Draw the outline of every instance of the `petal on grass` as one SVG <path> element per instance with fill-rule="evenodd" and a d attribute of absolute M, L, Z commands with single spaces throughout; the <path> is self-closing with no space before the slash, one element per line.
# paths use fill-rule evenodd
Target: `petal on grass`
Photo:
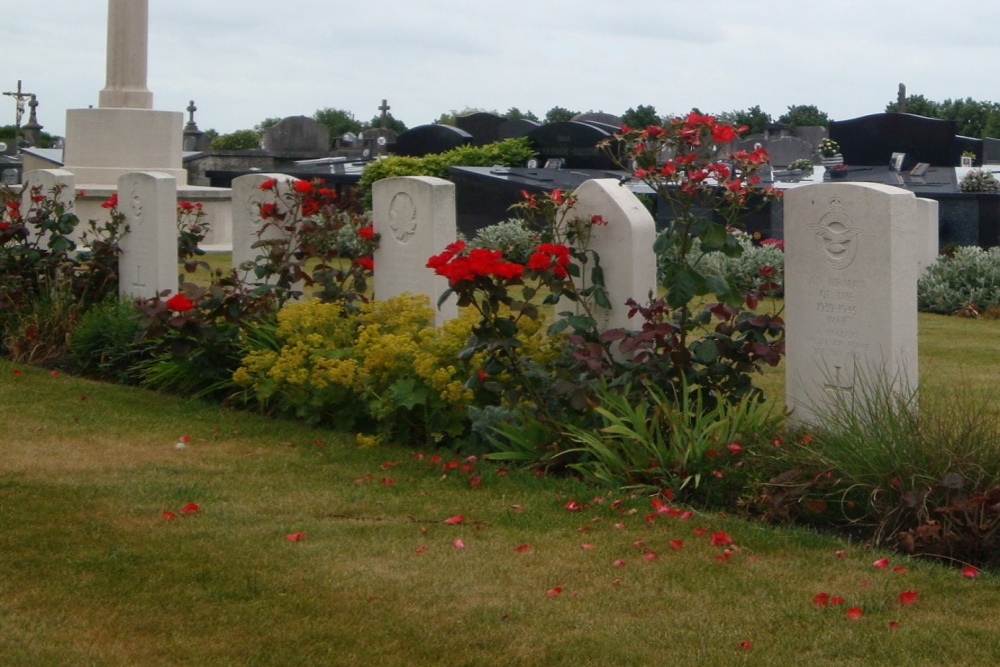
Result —
<path fill-rule="evenodd" d="M 193 502 L 190 502 L 181 507 L 180 512 L 182 514 L 193 514 L 199 512 L 201 508 L 198 504 Z"/>
<path fill-rule="evenodd" d="M 909 590 L 903 592 L 898 595 L 898 600 L 901 605 L 911 605 L 917 602 L 919 595 L 916 591 Z"/>
<path fill-rule="evenodd" d="M 818 608 L 824 608 L 828 606 L 830 599 L 830 595 L 824 592 L 820 592 L 813 596 L 813 605 Z"/>
<path fill-rule="evenodd" d="M 286 534 L 285 539 L 290 541 L 297 542 L 303 540 L 307 534 L 304 532 L 294 532 L 296 533 Z"/>
<path fill-rule="evenodd" d="M 514 551 L 517 553 L 523 553 L 528 552 L 532 549 L 531 548 L 528 544 L 522 544 L 516 547 L 515 547 Z"/>
<path fill-rule="evenodd" d="M 460 514 L 459 515 L 455 515 L 448 518 L 444 520 L 444 523 L 448 525 L 453 525 L 462 523 L 464 520 L 464 516 Z"/>
<path fill-rule="evenodd" d="M 852 607 L 847 609 L 845 613 L 848 618 L 852 620 L 859 620 L 863 617 L 864 613 L 862 609 L 858 607 Z"/>
<path fill-rule="evenodd" d="M 461 539 L 457 539 L 452 542 L 455 549 L 464 549 L 465 545 L 464 543 Z"/>
<path fill-rule="evenodd" d="M 880 568 L 886 568 L 889 564 L 889 558 L 882 558 L 877 560 L 872 563 L 873 567 Z"/>
<path fill-rule="evenodd" d="M 961 571 L 961 576 L 965 578 L 970 578 L 970 579 L 978 577 L 980 573 L 978 569 L 970 565 L 965 567 Z"/>
<path fill-rule="evenodd" d="M 161 515 L 163 519 L 168 521 L 173 520 L 177 518 L 176 514 L 174 512 L 167 510 L 169 511 L 163 511 Z"/>
<path fill-rule="evenodd" d="M 548 590 L 545 594 L 549 597 L 554 597 L 560 595 L 562 592 L 562 587 L 557 586 Z"/>

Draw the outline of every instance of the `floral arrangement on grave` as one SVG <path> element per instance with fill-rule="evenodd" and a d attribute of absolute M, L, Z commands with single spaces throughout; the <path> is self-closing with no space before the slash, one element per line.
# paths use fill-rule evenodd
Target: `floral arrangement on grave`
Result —
<path fill-rule="evenodd" d="M 539 425 L 534 431 L 549 445 L 539 446 L 549 461 L 559 456 L 556 442 L 571 424 L 592 427 L 597 386 L 610 386 L 633 401 L 649 403 L 648 385 L 655 385 L 673 399 L 692 396 L 706 411 L 722 401 L 737 401 L 759 394 L 750 380 L 761 364 L 777 364 L 783 352 L 784 325 L 778 314 L 752 312 L 773 286 L 765 275 L 750 291 L 741 293 L 721 277 L 701 271 L 704 253 L 719 250 L 736 257 L 743 251 L 735 233 L 741 215 L 778 195 L 772 188 L 762 186 L 758 171 L 770 163 L 765 149 L 725 154 L 722 149 L 746 129 L 717 123 L 715 117 L 692 113 L 664 124 L 636 130 L 625 126 L 602 146 L 621 165 L 631 165 L 632 177 L 652 187 L 661 206 L 668 206 L 671 220 L 657 238 L 653 252 L 670 252 L 673 258 L 664 273 L 665 297 L 638 293 L 624 304 L 610 304 L 604 285 L 607 268 L 589 244 L 598 227 L 609 224 L 600 217 L 577 213 L 575 196 L 556 190 L 546 195 L 526 195 L 514 214 L 540 239 L 524 264 L 513 262 L 505 251 L 471 248 L 458 241 L 428 260 L 427 266 L 450 281 L 442 300 L 455 294 L 459 305 L 472 307 L 480 316 L 463 359 L 482 353 L 481 371 L 469 381 L 474 389 L 493 393 L 496 402 L 516 412 L 521 420 Z M 539 302 L 556 307 L 557 320 L 549 329 L 550 335 L 566 337 L 552 342 L 561 353 L 557 361 L 538 368 L 520 352 L 516 334 L 525 321 L 540 317 Z M 626 307 L 636 323 L 631 329 L 599 330 L 596 310 Z"/>
<path fill-rule="evenodd" d="M 812 173 L 814 170 L 814 166 L 811 160 L 807 158 L 802 158 L 792 161 L 788 166 L 788 170 L 793 171 L 802 171 L 806 173 Z"/>
<path fill-rule="evenodd" d="M 994 174 L 988 171 L 981 169 L 973 169 L 966 174 L 959 183 L 960 192 L 997 192 L 1000 188 L 1000 184 Z"/>
<path fill-rule="evenodd" d="M 830 174 L 831 178 L 840 179 L 846 177 L 849 171 L 849 166 L 845 164 L 841 163 L 836 165 L 831 166 L 828 170 Z"/>
<path fill-rule="evenodd" d="M 837 142 L 829 138 L 823 138 L 818 144 L 817 149 L 821 156 L 826 157 L 834 157 L 840 153 L 840 147 Z"/>

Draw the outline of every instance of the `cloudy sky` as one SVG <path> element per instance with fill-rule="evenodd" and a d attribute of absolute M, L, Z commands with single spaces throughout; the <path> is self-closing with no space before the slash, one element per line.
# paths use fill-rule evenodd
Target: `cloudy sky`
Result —
<path fill-rule="evenodd" d="M 195 99 L 199 127 L 224 133 L 248 128 L 269 117 L 309 115 L 325 106 L 348 110 L 364 122 L 377 114 L 381 98 L 388 98 L 394 116 L 411 126 L 430 122 L 444 112 L 474 107 L 504 111 L 512 107 L 542 115 L 554 106 L 619 114 L 640 104 L 653 105 L 659 113 L 683 113 L 695 106 L 711 114 L 759 105 L 775 118 L 792 105 L 812 104 L 839 120 L 883 111 L 902 81 L 910 92 L 935 100 L 962 98 L 999 101 L 1000 3 L 966 0 L 853 0 L 752 2 L 747 0 L 612 2 L 592 0 L 150 0 L 148 84 L 156 109 L 181 111 Z M 4 20 L 2 91 L 11 91 L 21 78 L 25 90 L 39 95 L 39 121 L 53 134 L 64 134 L 66 110 L 94 105 L 105 82 L 107 0 L 8 0 Z M 14 123 L 14 101 L 0 97 L 0 124 Z"/>

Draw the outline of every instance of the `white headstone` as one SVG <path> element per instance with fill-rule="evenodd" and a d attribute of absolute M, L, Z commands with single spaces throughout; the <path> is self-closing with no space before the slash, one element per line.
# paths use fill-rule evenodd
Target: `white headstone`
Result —
<path fill-rule="evenodd" d="M 374 296 L 382 300 L 406 293 L 427 295 L 435 311 L 435 321 L 438 325 L 457 316 L 457 306 L 454 296 L 437 308 L 438 298 L 448 289 L 448 281 L 426 267 L 428 259 L 456 240 L 457 231 L 456 220 L 455 187 L 453 183 L 436 177 L 399 177 L 377 181 L 373 187 L 373 224 L 375 232 L 380 235 L 379 247 L 374 253 Z"/>
<path fill-rule="evenodd" d="M 178 270 L 176 208 L 176 180 L 170 175 L 157 172 L 136 172 L 121 176 L 118 181 L 118 208 L 130 230 L 122 237 L 119 261 L 119 293 L 124 296 L 151 298 L 166 290 L 176 292 L 178 288 Z"/>
<path fill-rule="evenodd" d="M 285 197 L 292 191 L 293 184 L 298 179 L 282 174 L 249 174 L 234 179 L 232 185 L 232 237 L 233 241 L 232 264 L 243 275 L 240 266 L 247 262 L 254 262 L 259 255 L 266 253 L 266 249 L 252 247 L 257 241 L 279 239 L 285 236 L 279 225 L 266 225 L 260 214 L 262 205 L 275 204 L 277 214 L 286 214 L 288 209 Z M 276 181 L 275 190 L 261 190 L 261 184 L 271 180 Z M 258 282 L 251 273 L 248 278 L 249 282 Z"/>
<path fill-rule="evenodd" d="M 917 382 L 917 314 L 916 291 L 918 246 L 922 243 L 920 228 L 927 220 L 927 210 L 920 211 L 914 193 L 883 184 L 815 184 L 787 191 L 784 202 L 786 361 L 786 400 L 795 422 L 815 425 L 830 408 L 866 398 L 860 387 L 883 381 L 887 389 L 909 397 Z"/>
<path fill-rule="evenodd" d="M 589 247 L 599 255 L 611 310 L 598 308 L 596 314 L 598 328 L 604 330 L 618 328 L 634 329 L 638 325 L 627 317 L 629 308 L 624 304 L 630 297 L 643 304 L 656 290 L 656 261 L 653 249 L 656 233 L 654 219 L 638 198 L 614 179 L 597 179 L 584 182 L 573 192 L 578 200 L 573 214 L 587 221 L 598 215 L 605 224 L 592 225 Z M 581 279 L 589 280 L 589 265 Z"/>
<path fill-rule="evenodd" d="M 38 194 L 47 198 L 52 196 L 56 189 L 59 189 L 56 200 L 64 206 L 66 212 L 70 213 L 74 211 L 75 197 L 75 179 L 72 173 L 64 170 L 52 169 L 29 170 L 24 177 L 24 185 L 22 189 L 20 211 L 23 217 L 27 218 L 32 208 L 37 208 L 38 203 L 32 201 L 32 197 L 37 188 Z M 29 227 L 29 233 L 33 235 L 33 230 Z"/>
<path fill-rule="evenodd" d="M 925 198 L 917 198 L 917 215 L 915 220 L 920 240 L 917 247 L 917 274 L 919 279 L 926 267 L 936 262 L 939 254 L 939 201 Z"/>

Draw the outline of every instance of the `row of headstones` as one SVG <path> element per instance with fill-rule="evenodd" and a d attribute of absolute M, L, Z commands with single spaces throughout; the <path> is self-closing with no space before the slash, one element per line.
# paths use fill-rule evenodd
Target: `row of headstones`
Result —
<path fill-rule="evenodd" d="M 885 378 L 894 390 L 906 395 L 915 388 L 917 375 L 916 281 L 922 267 L 937 257 L 937 201 L 916 198 L 912 192 L 878 184 L 816 184 L 788 191 L 785 196 L 785 230 L 786 401 L 797 419 L 810 424 L 819 420 L 825 406 L 842 403 L 843 395 L 861 401 L 857 388 L 865 379 Z M 374 295 L 383 300 L 402 293 L 425 294 L 434 305 L 448 285 L 425 266 L 428 258 L 457 239 L 454 184 L 431 176 L 385 179 L 374 185 L 374 229 L 382 238 L 375 255 Z M 609 224 L 594 227 L 590 247 L 599 253 L 612 308 L 598 314 L 601 328 L 632 328 L 624 303 L 630 297 L 642 299 L 655 291 L 654 220 L 638 199 L 614 178 L 587 181 L 575 191 L 578 199 L 576 214 L 586 219 L 598 214 Z M 119 178 L 118 206 L 131 230 L 122 243 L 120 288 L 123 295 L 146 298 L 177 287 L 176 226 L 176 185 L 172 177 L 156 173 L 131 173 Z M 262 221 L 258 208 L 274 196 L 260 189 L 260 183 L 275 177 L 279 196 L 291 190 L 295 180 L 281 175 L 251 174 L 233 181 L 233 265 L 252 259 Z M 68 171 L 30 171 L 26 191 L 34 184 L 47 191 L 59 182 L 66 204 L 73 201 L 73 177 Z M 439 324 L 458 313 L 454 302 L 445 302 L 436 313 Z"/>

